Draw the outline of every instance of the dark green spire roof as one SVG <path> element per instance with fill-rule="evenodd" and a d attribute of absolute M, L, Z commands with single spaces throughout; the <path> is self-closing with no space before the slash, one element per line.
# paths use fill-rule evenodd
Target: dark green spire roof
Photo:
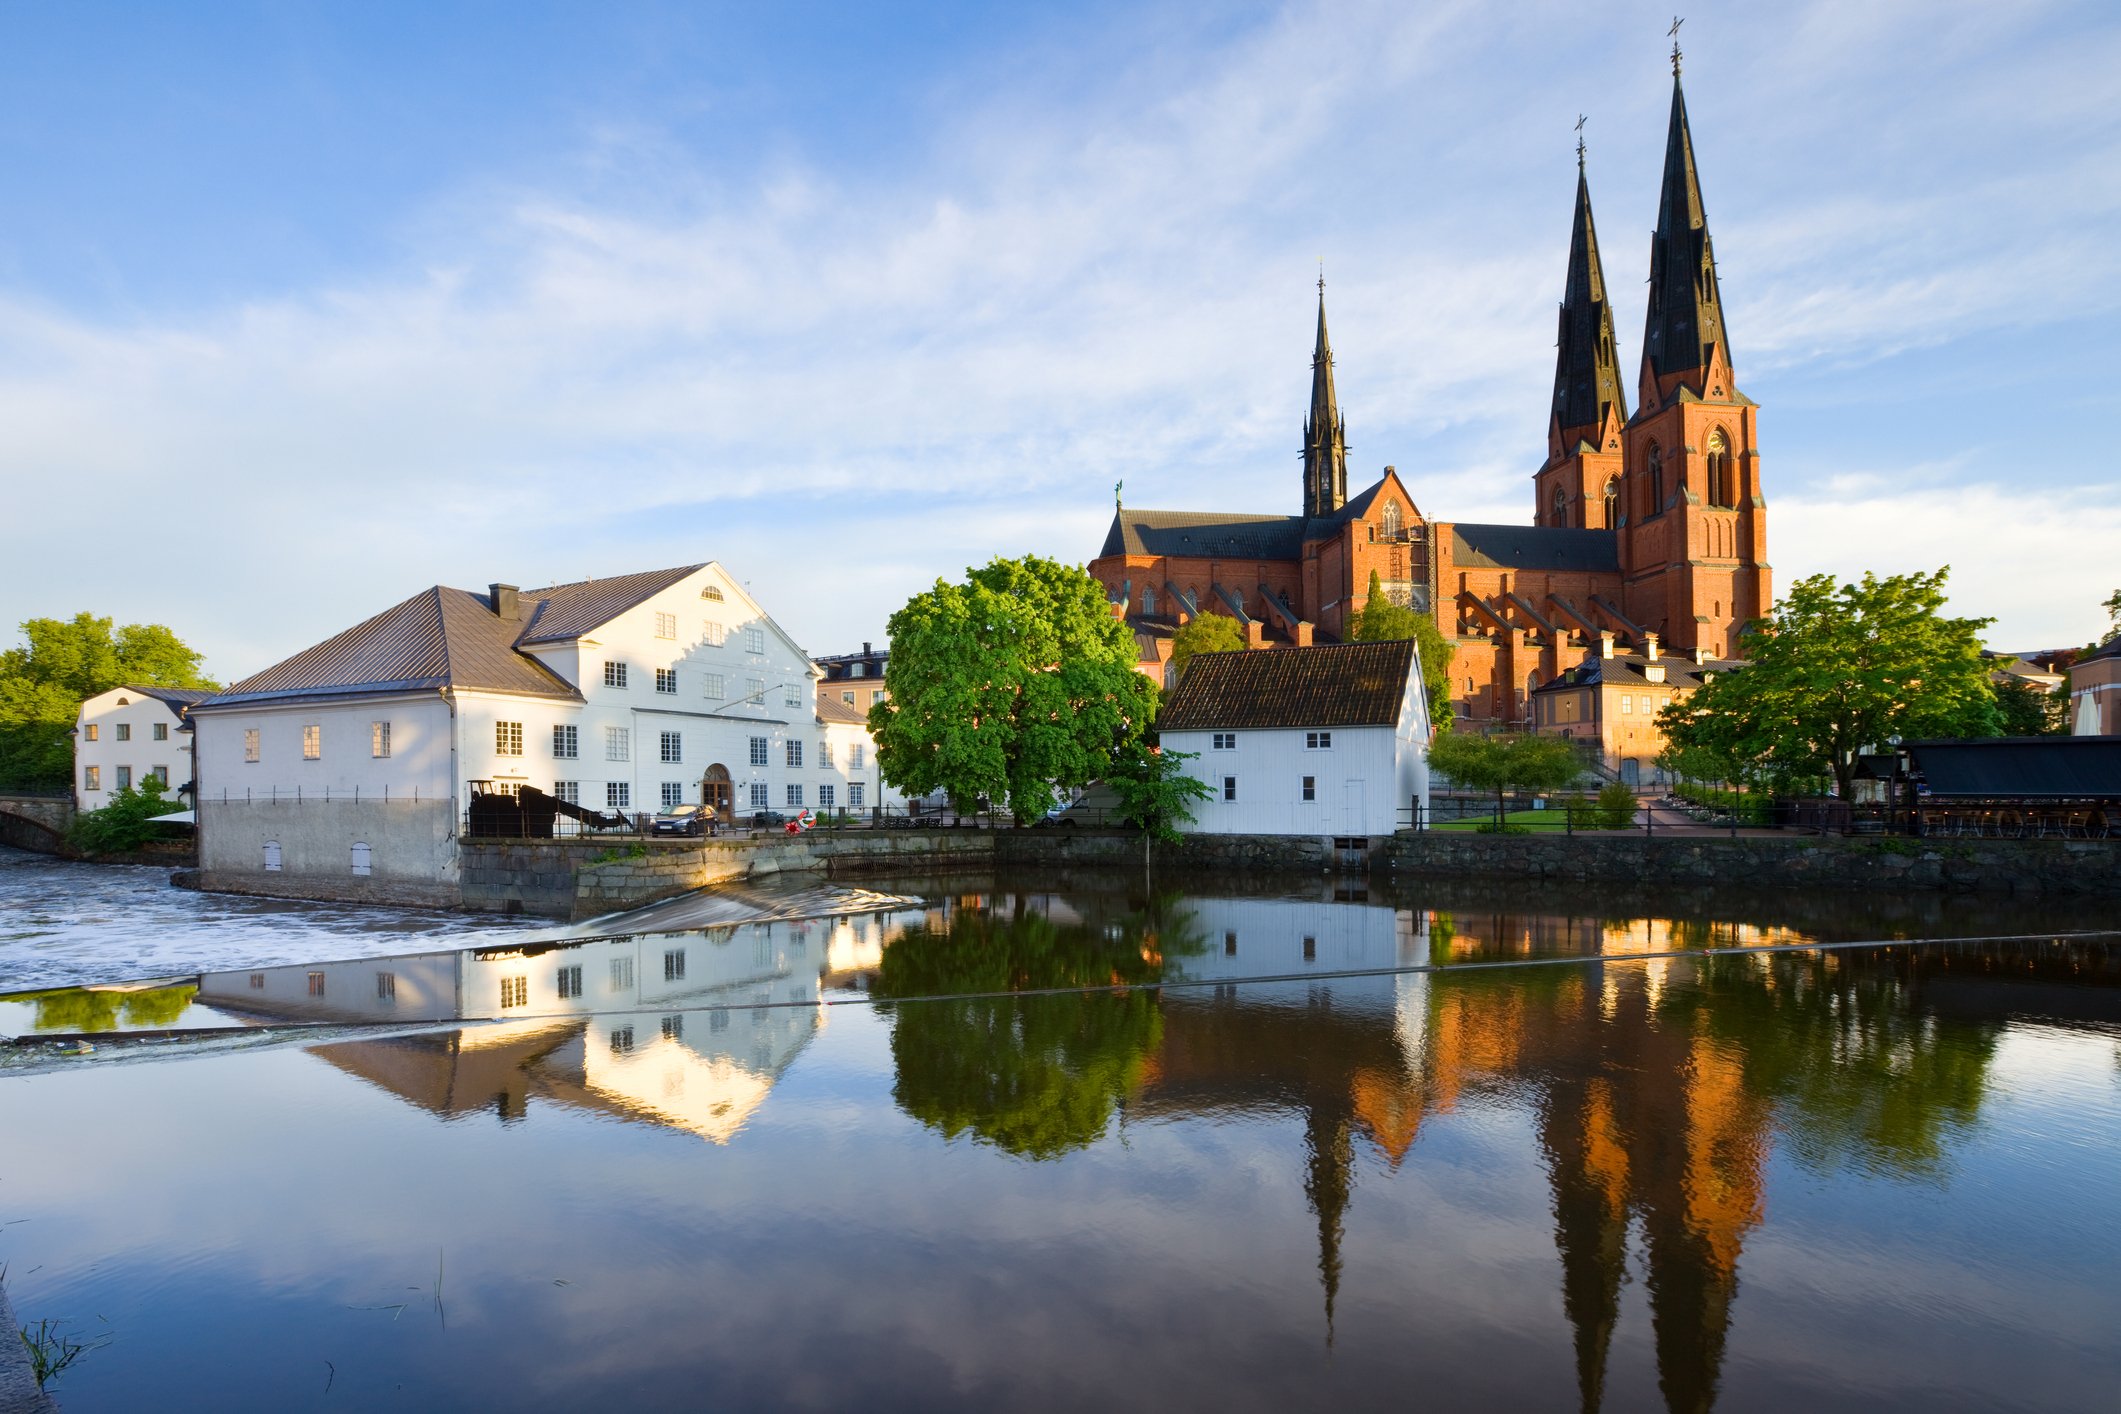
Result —
<path fill-rule="evenodd" d="M 1305 423 L 1303 456 L 1304 460 L 1305 516 L 1313 517 L 1329 516 L 1346 502 L 1345 428 L 1337 406 L 1321 277 L 1311 405 Z"/>
<path fill-rule="evenodd" d="M 1627 417 L 1610 306 L 1605 285 L 1586 178 L 1580 162 L 1564 296 L 1560 310 L 1557 364 L 1552 407 L 1566 451 L 1571 444 L 1569 433 L 1598 427 L 1610 407 L 1624 423 Z"/>
<path fill-rule="evenodd" d="M 1732 357 L 1721 310 L 1719 290 L 1682 89 L 1676 72 L 1657 226 L 1653 240 L 1644 353 L 1659 377 L 1704 369 L 1711 347 L 1721 343 L 1727 365 Z"/>

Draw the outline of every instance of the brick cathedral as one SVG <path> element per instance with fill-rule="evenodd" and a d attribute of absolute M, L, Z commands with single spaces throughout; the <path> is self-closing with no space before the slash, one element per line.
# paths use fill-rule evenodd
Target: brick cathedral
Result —
<path fill-rule="evenodd" d="M 1460 717 L 1524 725 L 1533 690 L 1595 654 L 1705 662 L 1730 657 L 1739 629 L 1767 612 L 1772 598 L 1757 444 L 1757 407 L 1737 387 L 1675 51 L 1673 93 L 1656 227 L 1651 249 L 1644 341 L 1634 411 L 1627 406 L 1581 149 L 1545 458 L 1535 474 L 1532 526 L 1454 523 L 1427 519 L 1392 466 L 1351 498 L 1347 492 L 1347 454 L 1321 286 L 1310 408 L 1304 427 L 1302 514 L 1279 516 L 1117 508 L 1101 552 L 1088 566 L 1137 635 L 1143 671 L 1163 681 L 1173 633 L 1188 617 L 1209 612 L 1236 618 L 1255 647 L 1337 641 L 1375 571 L 1395 601 L 1432 613 L 1457 648 L 1451 667 L 1451 706 Z"/>

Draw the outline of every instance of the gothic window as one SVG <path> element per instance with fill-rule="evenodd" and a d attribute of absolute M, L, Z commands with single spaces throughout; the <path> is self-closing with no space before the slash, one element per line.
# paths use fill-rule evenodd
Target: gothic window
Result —
<path fill-rule="evenodd" d="M 1728 508 L 1735 506 L 1735 487 L 1728 444 L 1722 430 L 1711 430 L 1707 444 L 1707 463 L 1710 504 L 1715 507 Z"/>
<path fill-rule="evenodd" d="M 1552 501 L 1552 515 L 1551 524 L 1564 527 L 1569 524 L 1568 507 L 1568 497 L 1565 488 L 1557 486 L 1554 490 Z"/>
<path fill-rule="evenodd" d="M 1156 597 L 1153 588 L 1145 586 L 1142 591 L 1140 612 L 1144 615 L 1152 615 L 1156 613 Z"/>
<path fill-rule="evenodd" d="M 1664 471 L 1661 449 L 1653 443 L 1649 449 L 1646 460 L 1646 472 L 1649 501 L 1646 516 L 1654 516 L 1662 512 L 1665 502 Z"/>
<path fill-rule="evenodd" d="M 1608 529 L 1616 529 L 1619 521 L 1619 481 L 1617 477 L 1609 477 L 1603 491 L 1603 505 L 1604 527 Z"/>
<path fill-rule="evenodd" d="M 1402 520 L 1400 506 L 1395 502 L 1388 502 L 1383 513 L 1383 533 L 1387 539 L 1396 539 L 1401 533 Z"/>

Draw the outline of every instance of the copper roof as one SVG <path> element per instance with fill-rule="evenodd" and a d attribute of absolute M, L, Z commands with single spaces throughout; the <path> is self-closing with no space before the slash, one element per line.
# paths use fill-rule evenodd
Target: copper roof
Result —
<path fill-rule="evenodd" d="M 1189 663 L 1156 722 L 1160 731 L 1178 730 L 1342 727 L 1395 724 L 1399 720 L 1416 656 L 1413 640 L 1237 651 L 1197 655 Z"/>
<path fill-rule="evenodd" d="M 233 685 L 199 705 L 199 710 L 280 699 L 455 688 L 579 700 L 581 695 L 561 677 L 515 646 L 524 623 L 497 617 L 485 596 L 437 585 L 420 592 L 380 614 Z"/>

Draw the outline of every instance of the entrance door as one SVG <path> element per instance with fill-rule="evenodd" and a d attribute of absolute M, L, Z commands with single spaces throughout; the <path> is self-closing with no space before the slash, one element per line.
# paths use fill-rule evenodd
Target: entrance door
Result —
<path fill-rule="evenodd" d="M 724 824 L 730 823 L 733 818 L 733 789 L 729 772 L 724 765 L 717 763 L 708 767 L 701 784 L 701 800 L 703 808 Z"/>

